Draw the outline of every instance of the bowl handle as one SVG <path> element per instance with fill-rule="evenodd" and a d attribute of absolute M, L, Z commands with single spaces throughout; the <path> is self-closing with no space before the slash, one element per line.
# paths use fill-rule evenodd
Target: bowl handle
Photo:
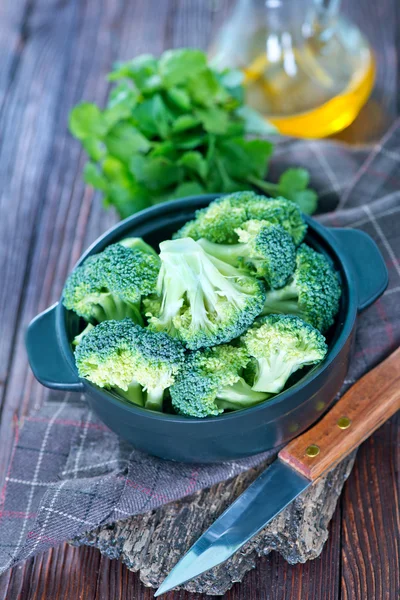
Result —
<path fill-rule="evenodd" d="M 330 231 L 344 251 L 351 266 L 355 277 L 358 291 L 358 311 L 363 310 L 372 304 L 385 290 L 388 284 L 388 272 L 382 255 L 376 243 L 369 235 L 362 231 L 353 229 L 337 228 L 332 228 Z"/>
<path fill-rule="evenodd" d="M 58 340 L 55 320 L 57 303 L 40 314 L 32 320 L 28 327 L 26 335 L 26 345 L 30 366 L 36 378 L 40 383 L 49 388 L 61 390 L 76 391 L 83 391 L 83 385 L 79 380 L 77 373 L 73 371 L 63 354 Z"/>

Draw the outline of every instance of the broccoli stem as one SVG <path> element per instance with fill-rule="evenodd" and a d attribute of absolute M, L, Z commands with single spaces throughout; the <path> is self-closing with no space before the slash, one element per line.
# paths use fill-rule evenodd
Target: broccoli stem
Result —
<path fill-rule="evenodd" d="M 160 323 L 169 333 L 173 334 L 174 330 L 173 320 L 179 313 L 183 304 L 188 283 L 179 276 L 179 261 L 176 260 L 176 256 L 173 255 L 168 257 L 170 261 L 168 265 L 171 269 L 172 274 L 178 274 L 172 278 L 169 275 L 169 271 L 161 267 L 157 287 L 157 291 L 160 296 L 163 295 L 163 299 L 159 319 Z"/>
<path fill-rule="evenodd" d="M 234 266 L 238 265 L 238 259 L 242 257 L 247 257 L 249 253 L 247 245 L 242 243 L 234 244 L 230 245 L 213 243 L 203 238 L 197 241 L 207 253 L 216 258 Z"/>
<path fill-rule="evenodd" d="M 79 345 L 83 338 L 94 326 L 90 323 L 88 323 L 85 328 L 80 334 L 76 335 L 72 343 L 73 346 L 75 347 Z"/>
<path fill-rule="evenodd" d="M 135 381 L 133 381 L 128 387 L 126 391 L 118 387 L 115 387 L 115 390 L 126 399 L 131 402 L 139 406 L 144 407 L 144 401 L 143 397 L 142 386 Z"/>
<path fill-rule="evenodd" d="M 164 395 L 164 389 L 157 388 L 150 390 L 148 388 L 145 404 L 145 408 L 147 409 L 161 412 L 162 411 Z"/>
<path fill-rule="evenodd" d="M 125 317 L 122 318 L 130 317 L 135 323 L 143 327 L 144 323 L 143 318 L 140 311 L 140 303 L 136 304 L 130 304 L 130 309 L 129 314 L 125 313 Z"/>
<path fill-rule="evenodd" d="M 248 179 L 251 183 L 267 193 L 272 197 L 276 197 L 280 196 L 279 188 L 278 184 L 275 184 L 258 178 L 254 176 L 249 176 Z"/>
<path fill-rule="evenodd" d="M 302 316 L 302 312 L 298 304 L 298 292 L 295 284 L 291 283 L 280 289 L 276 290 L 272 290 L 268 292 L 261 315 L 274 314 L 290 314 Z"/>
<path fill-rule="evenodd" d="M 208 316 L 217 314 L 222 295 L 233 304 L 237 305 L 243 294 L 238 294 L 238 289 L 225 271 L 229 270 L 229 275 L 237 276 L 237 271 L 233 270 L 232 266 L 204 254 L 199 247 L 195 247 L 195 252 L 189 245 L 189 251 L 185 252 L 185 239 L 180 240 L 181 251 L 165 252 L 163 257 L 164 263 L 168 265 L 167 273 L 173 273 L 173 277 L 164 278 L 164 297 L 160 317 L 160 321 L 164 326 L 171 321 L 179 312 L 184 302 L 185 295 L 191 310 L 191 326 L 195 329 L 200 329 L 211 332 L 215 327 Z M 165 275 L 161 269 L 160 280 Z"/>
<path fill-rule="evenodd" d="M 130 249 L 137 249 L 141 250 L 146 253 L 158 257 L 157 252 L 148 244 L 141 238 L 135 237 L 125 238 L 118 243 Z"/>
<path fill-rule="evenodd" d="M 296 370 L 296 365 L 293 364 L 285 352 L 277 352 L 277 353 L 266 358 L 259 358 L 257 361 L 257 371 L 252 389 L 260 392 L 279 393 L 284 387 L 287 380 L 294 370 Z"/>
<path fill-rule="evenodd" d="M 240 378 L 237 382 L 220 390 L 217 395 L 217 405 L 219 408 L 236 410 L 235 409 L 250 407 L 259 403 L 268 398 L 268 393 L 256 391 L 247 384 L 243 378 Z"/>
<path fill-rule="evenodd" d="M 97 306 L 93 306 L 91 310 L 91 314 L 94 321 L 99 323 L 107 319 L 106 313 L 102 306 L 99 303 Z"/>
<path fill-rule="evenodd" d="M 158 295 L 162 296 L 160 313 L 150 318 L 150 325 L 153 329 L 171 332 L 186 342 L 187 346 L 192 349 L 213 345 L 238 337 L 254 319 L 258 314 L 265 298 L 265 289 L 262 283 L 249 276 L 246 272 L 207 254 L 197 242 L 190 238 L 180 238 L 172 241 L 168 240 L 160 243 L 162 265 L 157 286 Z"/>
<path fill-rule="evenodd" d="M 104 318 L 100 318 L 102 315 L 96 311 L 96 317 L 99 321 L 108 320 L 121 320 L 125 318 L 131 318 L 136 323 L 143 326 L 143 320 L 141 316 L 139 307 L 137 304 L 129 303 L 110 293 L 106 293 L 102 295 L 102 299 L 100 306 L 104 314 Z"/>

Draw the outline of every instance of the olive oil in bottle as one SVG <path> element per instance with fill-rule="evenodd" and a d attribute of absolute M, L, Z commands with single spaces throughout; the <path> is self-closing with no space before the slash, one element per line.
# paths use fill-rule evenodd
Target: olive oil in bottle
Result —
<path fill-rule="evenodd" d="M 311 138 L 324 137 L 339 131 L 351 124 L 370 95 L 375 77 L 375 64 L 373 54 L 366 40 L 359 30 L 338 14 L 339 0 L 239 0 L 229 21 L 222 29 L 211 51 L 212 62 L 219 68 L 228 67 L 239 69 L 243 71 L 247 102 L 264 115 L 282 134 Z"/>

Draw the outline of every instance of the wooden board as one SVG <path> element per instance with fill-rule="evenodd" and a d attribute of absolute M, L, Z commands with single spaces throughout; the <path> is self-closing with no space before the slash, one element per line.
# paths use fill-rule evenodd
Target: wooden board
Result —
<path fill-rule="evenodd" d="M 248 487 L 265 467 L 267 463 L 235 478 L 198 493 L 183 501 L 171 503 L 155 511 L 100 528 L 76 539 L 73 543 L 95 546 L 108 558 L 122 560 L 132 571 L 139 571 L 141 580 L 147 586 L 158 587 L 170 570 L 195 541 L 230 504 L 234 499 Z M 322 478 L 296 500 L 261 532 L 225 563 L 183 586 L 186 590 L 214 595 L 223 595 L 235 582 L 242 581 L 245 574 L 256 566 L 257 556 L 267 555 L 274 549 L 290 564 L 302 563 L 318 557 L 328 536 L 328 527 L 344 483 L 353 467 L 354 453 L 327 476 Z"/>

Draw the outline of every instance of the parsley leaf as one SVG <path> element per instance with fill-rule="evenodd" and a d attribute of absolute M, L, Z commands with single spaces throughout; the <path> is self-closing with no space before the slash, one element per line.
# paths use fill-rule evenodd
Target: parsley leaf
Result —
<path fill-rule="evenodd" d="M 82 102 L 71 111 L 69 125 L 71 133 L 81 142 L 89 157 L 84 173 L 85 182 L 102 192 L 105 206 L 114 206 L 122 219 L 153 204 L 184 196 L 212 192 L 229 192 L 255 188 L 272 197 L 283 196 L 299 204 L 304 213 L 311 214 L 317 209 L 317 195 L 309 186 L 309 174 L 303 169 L 288 169 L 275 184 L 265 180 L 273 144 L 261 137 L 276 131 L 262 116 L 245 104 L 242 72 L 227 69 L 219 72 L 207 63 L 206 55 L 198 49 L 184 48 L 165 52 L 160 58 L 145 54 L 123 63 L 117 63 L 108 78 L 114 84 L 104 111 L 92 103 Z M 255 139 L 247 139 L 246 134 L 251 134 Z"/>

